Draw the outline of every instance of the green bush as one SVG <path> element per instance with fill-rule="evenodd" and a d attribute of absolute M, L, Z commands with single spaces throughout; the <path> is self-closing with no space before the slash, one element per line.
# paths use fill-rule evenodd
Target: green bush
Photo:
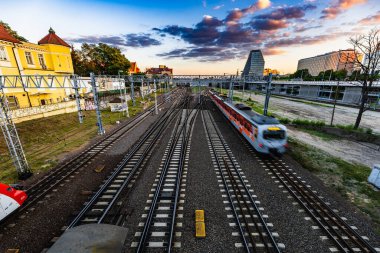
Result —
<path fill-rule="evenodd" d="M 325 122 L 323 121 L 312 120 L 302 119 L 294 119 L 293 121 L 292 119 L 292 124 L 298 125 L 301 126 L 306 126 L 317 127 L 321 127 L 325 126 Z"/>
<path fill-rule="evenodd" d="M 350 124 L 352 125 L 339 125 L 339 124 L 335 126 L 338 128 L 343 129 L 349 132 L 358 133 L 362 133 L 369 134 L 369 135 L 373 134 L 373 129 L 369 128 L 362 128 L 354 129 L 354 125 Z"/>
<path fill-rule="evenodd" d="M 292 121 L 288 118 L 279 118 L 277 119 L 281 122 L 280 123 L 284 124 L 288 124 Z"/>

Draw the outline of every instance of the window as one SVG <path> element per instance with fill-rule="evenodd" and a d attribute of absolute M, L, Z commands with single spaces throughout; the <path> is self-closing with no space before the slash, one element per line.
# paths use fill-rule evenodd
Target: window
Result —
<path fill-rule="evenodd" d="M 5 48 L 6 47 L 0 46 L 0 59 L 1 61 L 5 61 L 7 60 L 7 56 Z"/>
<path fill-rule="evenodd" d="M 273 131 L 269 131 L 265 130 L 263 134 L 263 138 L 266 139 L 284 139 L 285 137 L 285 131 L 283 130 Z"/>
<path fill-rule="evenodd" d="M 28 64 L 31 65 L 33 65 L 33 61 L 32 57 L 31 52 L 25 52 L 26 59 Z"/>
<path fill-rule="evenodd" d="M 39 65 L 40 64 L 42 68 L 42 69 L 46 69 L 46 67 L 43 54 L 38 54 Z"/>

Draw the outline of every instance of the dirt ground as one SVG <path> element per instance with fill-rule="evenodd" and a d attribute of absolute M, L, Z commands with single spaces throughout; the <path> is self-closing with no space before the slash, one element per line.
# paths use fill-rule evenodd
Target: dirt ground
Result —
<path fill-rule="evenodd" d="M 288 132 L 289 136 L 299 141 L 310 145 L 320 149 L 332 155 L 348 162 L 355 163 L 359 163 L 367 166 L 371 168 L 375 164 L 380 164 L 380 147 L 376 145 L 370 143 L 360 142 L 356 142 L 343 139 L 324 140 L 317 136 L 312 135 L 308 133 L 292 128 L 288 128 Z"/>
<path fill-rule="evenodd" d="M 308 104 L 271 96 L 269 104 L 269 110 L 279 116 L 294 119 L 298 118 L 324 121 L 328 124 L 330 123 L 332 112 L 332 105 L 328 104 L 316 105 L 318 104 Z M 337 105 L 336 107 L 334 119 L 334 124 L 349 125 L 354 124 L 358 113 L 358 109 L 344 106 Z M 380 134 L 380 112 L 374 111 L 366 111 L 363 115 L 360 127 L 372 129 L 374 133 Z M 256 95 L 251 91 L 251 99 L 264 105 L 265 96 L 261 95 Z M 234 91 L 235 94 L 241 97 L 241 92 Z M 248 99 L 249 95 L 246 91 L 244 98 Z"/>

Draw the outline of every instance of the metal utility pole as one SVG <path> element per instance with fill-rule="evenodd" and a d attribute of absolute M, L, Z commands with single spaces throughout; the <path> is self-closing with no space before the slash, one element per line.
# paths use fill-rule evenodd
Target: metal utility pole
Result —
<path fill-rule="evenodd" d="M 339 91 L 339 80 L 338 80 L 336 89 L 335 94 L 334 102 L 333 107 L 332 115 L 331 117 L 330 126 L 334 125 L 333 124 L 334 117 L 336 105 L 338 95 Z"/>
<path fill-rule="evenodd" d="M 129 111 L 128 100 L 127 96 L 126 83 L 125 79 L 121 79 L 124 81 L 122 81 L 124 88 L 124 98 L 126 111 L 126 115 L 129 119 L 130 115 L 129 117 Z"/>
<path fill-rule="evenodd" d="M 12 119 L 11 112 L 10 108 L 9 108 L 7 99 L 3 89 L 2 77 L 0 75 L 0 126 L 4 135 L 5 140 L 15 167 L 17 171 L 19 179 L 23 180 L 31 176 L 32 174 L 31 170 L 26 159 L 25 153 L 24 153 L 21 142 L 18 135 L 16 127 Z"/>
<path fill-rule="evenodd" d="M 121 71 L 119 69 L 118 74 L 119 89 L 120 95 L 120 101 L 122 105 L 122 108 L 125 108 L 125 104 L 123 101 L 122 103 L 123 97 L 122 84 L 120 74 Z M 123 109 L 123 116 L 125 116 L 125 113 Z"/>
<path fill-rule="evenodd" d="M 273 73 L 269 73 L 267 87 L 266 91 L 266 95 L 264 107 L 264 115 L 267 116 L 268 112 L 269 101 L 271 93 L 272 74 Z"/>
<path fill-rule="evenodd" d="M 144 96 L 143 83 L 143 78 L 141 78 L 141 87 L 140 88 L 143 101 L 144 100 Z"/>
<path fill-rule="evenodd" d="M 200 85 L 201 79 L 199 78 L 201 78 L 199 74 L 198 85 L 198 103 L 202 102 L 201 101 L 201 92 Z"/>
<path fill-rule="evenodd" d="M 336 106 L 337 98 L 339 91 L 339 82 L 340 80 L 338 79 L 337 85 L 335 93 L 333 109 L 331 118 L 330 125 L 331 127 L 333 124 L 333 122 L 335 111 Z M 340 58 L 341 56 L 340 51 L 339 49 L 338 57 L 338 61 L 336 69 L 338 70 L 340 62 Z M 332 70 L 331 71 L 329 81 L 330 81 Z"/>
<path fill-rule="evenodd" d="M 134 89 L 134 83 L 133 76 L 131 76 L 131 97 L 133 106 L 136 106 L 135 100 Z"/>
<path fill-rule="evenodd" d="M 92 89 L 93 90 L 94 102 L 97 118 L 98 133 L 99 135 L 103 135 L 105 132 L 104 128 L 103 127 L 102 120 L 101 116 L 100 107 L 98 96 L 98 94 L 95 77 L 94 73 L 90 73 Z"/>
<path fill-rule="evenodd" d="M 231 74 L 230 78 L 229 91 L 229 92 L 228 96 L 231 103 L 233 102 L 233 83 L 232 78 L 233 78 Z"/>
<path fill-rule="evenodd" d="M 78 112 L 79 123 L 82 124 L 83 122 L 83 113 L 81 107 L 79 91 L 77 76 L 75 74 L 73 77 L 73 82 L 74 86 L 75 96 Z"/>
<path fill-rule="evenodd" d="M 154 79 L 154 90 L 155 94 L 154 92 L 155 98 L 155 112 L 156 116 L 158 114 L 158 110 L 157 97 L 157 92 L 156 79 Z"/>

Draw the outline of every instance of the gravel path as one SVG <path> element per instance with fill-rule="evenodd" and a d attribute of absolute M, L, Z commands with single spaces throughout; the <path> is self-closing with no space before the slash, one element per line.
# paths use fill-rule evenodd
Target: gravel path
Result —
<path fill-rule="evenodd" d="M 294 204 L 295 200 L 282 188 L 275 181 L 267 172 L 262 169 L 258 161 L 243 143 L 244 143 L 237 132 L 231 125 L 226 124 L 226 120 L 220 112 L 215 107 L 213 114 L 224 137 L 242 168 L 245 172 L 248 180 L 252 181 L 252 186 L 266 211 L 269 216 L 270 221 L 274 224 L 274 228 L 279 234 L 281 242 L 285 244 L 286 252 L 329 252 L 329 249 L 332 245 L 321 240 L 319 236 L 323 235 L 319 230 L 312 229 L 314 222 L 305 219 L 306 214 L 300 210 L 299 204 Z M 331 189 L 325 187 L 319 179 L 304 169 L 287 155 L 283 158 L 289 166 L 311 186 L 315 190 L 324 197 L 326 201 L 331 203 L 332 208 L 340 210 L 339 214 L 347 218 L 349 224 L 358 227 L 359 234 L 368 236 L 371 243 L 375 246 L 379 246 L 380 238 L 373 232 L 370 220 L 361 213 L 358 209 Z"/>
<path fill-rule="evenodd" d="M 374 145 L 370 143 L 359 142 L 355 142 L 343 139 L 324 140 L 319 137 L 312 135 L 294 128 L 288 128 L 288 132 L 289 136 L 299 141 L 315 147 L 324 151 L 332 155 L 340 158 L 348 162 L 359 163 L 367 166 L 372 168 L 374 164 L 380 164 L 380 151 L 379 146 Z"/>
<path fill-rule="evenodd" d="M 188 171 L 186 196 L 184 208 L 184 224 L 183 229 L 184 231 L 182 240 L 183 248 L 177 252 L 236 252 L 233 239 L 231 238 L 232 228 L 228 226 L 228 222 L 226 218 L 227 213 L 224 207 L 222 195 L 219 188 L 217 179 L 212 162 L 200 113 L 199 113 L 194 126 L 190 156 L 189 167 Z M 195 238 L 195 219 L 194 214 L 196 209 L 201 209 L 205 210 L 206 238 Z"/>
<path fill-rule="evenodd" d="M 83 204 L 91 195 L 91 192 L 96 191 L 101 183 L 109 174 L 122 158 L 124 153 L 130 148 L 149 127 L 154 121 L 158 117 L 154 115 L 146 118 L 144 122 L 134 129 L 121 139 L 113 144 L 112 148 L 94 159 L 92 163 L 82 169 L 76 174 L 66 181 L 57 191 L 50 194 L 42 200 L 40 204 L 35 206 L 35 210 L 29 213 L 21 220 L 16 221 L 16 225 L 10 228 L 8 227 L 0 230 L 0 253 L 11 248 L 18 249 L 22 252 L 39 252 L 43 249 L 51 245 L 50 240 L 55 237 L 61 234 L 61 228 L 67 225 Z M 104 164 L 104 169 L 99 173 L 95 172 L 95 169 Z"/>
<path fill-rule="evenodd" d="M 331 119 L 332 109 L 331 104 L 323 104 L 323 106 L 312 104 L 308 104 L 283 98 L 272 97 L 270 99 L 269 110 L 279 116 L 294 119 L 299 118 L 304 119 L 321 120 L 329 124 Z M 337 105 L 336 108 L 334 120 L 334 124 L 348 125 L 354 124 L 358 113 L 358 109 L 339 105 Z M 360 126 L 366 128 L 371 128 L 376 133 L 380 133 L 380 112 L 376 111 L 368 111 L 364 112 Z M 260 104 L 264 104 L 265 97 L 262 95 L 255 95 L 252 91 L 251 95 L 251 99 L 260 103 Z M 235 94 L 241 96 L 241 92 L 234 91 Z M 245 93 L 245 99 L 248 99 L 249 95 Z"/>

